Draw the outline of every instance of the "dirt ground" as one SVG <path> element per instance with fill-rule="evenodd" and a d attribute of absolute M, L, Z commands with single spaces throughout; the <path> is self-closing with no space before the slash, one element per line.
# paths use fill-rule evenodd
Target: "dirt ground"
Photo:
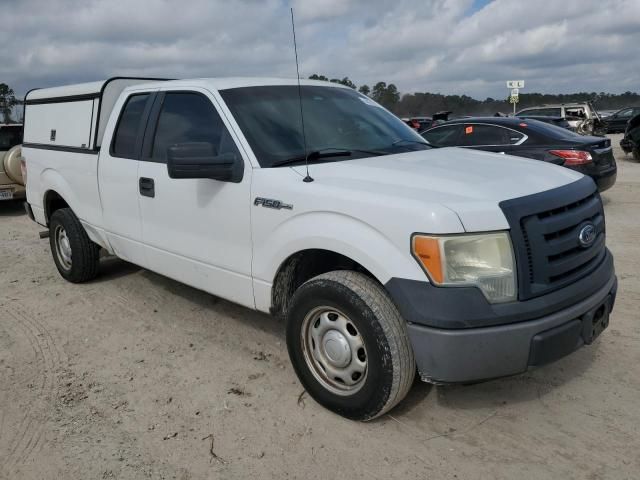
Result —
<path fill-rule="evenodd" d="M 0 203 L 0 479 L 65 479 L 346 478 L 637 479 L 640 475 L 640 256 L 640 165 L 617 149 L 618 181 L 605 195 L 609 247 L 615 255 L 620 291 L 609 329 L 593 344 L 558 362 L 520 376 L 469 386 L 434 387 L 416 382 L 407 399 L 391 413 L 371 423 L 353 423 L 326 411 L 305 395 L 288 361 L 282 322 L 248 310 L 118 260 L 106 260 L 98 280 L 80 286 L 67 283 L 58 275 L 50 256 L 48 241 L 38 239 L 39 228 L 24 215 L 19 203 Z M 613 143 L 617 148 L 620 135 L 613 135 Z"/>

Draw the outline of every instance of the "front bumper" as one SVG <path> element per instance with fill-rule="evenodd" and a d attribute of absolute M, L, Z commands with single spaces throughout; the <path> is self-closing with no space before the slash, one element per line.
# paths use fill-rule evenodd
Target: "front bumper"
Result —
<path fill-rule="evenodd" d="M 486 316 L 488 312 L 480 312 L 474 309 L 460 288 L 458 300 L 450 304 L 450 322 L 445 323 L 441 304 L 438 319 L 434 322 L 424 321 L 433 305 L 438 310 L 437 302 L 423 304 L 425 317 L 412 316 L 411 311 L 415 304 L 409 309 L 398 302 L 398 288 L 388 290 L 408 322 L 408 332 L 422 380 L 434 383 L 463 383 L 483 380 L 522 373 L 532 366 L 538 366 L 558 359 L 591 342 L 608 324 L 609 314 L 614 306 L 617 289 L 617 280 L 614 272 L 612 257 L 608 253 L 603 265 L 587 278 L 561 290 L 529 301 L 490 306 L 492 314 L 490 319 Z M 447 295 L 459 289 L 431 287 Z M 454 319 L 466 310 L 467 314 L 463 321 L 464 326 Z M 573 290 L 573 285 L 583 290 Z M 517 309 L 522 312 L 518 318 Z"/>

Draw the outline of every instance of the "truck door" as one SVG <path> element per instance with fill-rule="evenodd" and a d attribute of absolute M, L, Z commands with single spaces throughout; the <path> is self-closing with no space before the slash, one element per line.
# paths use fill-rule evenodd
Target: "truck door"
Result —
<path fill-rule="evenodd" d="M 146 121 L 152 106 L 155 94 L 150 92 L 133 93 L 120 104 L 115 105 L 114 112 L 121 112 L 114 127 L 108 126 L 104 138 L 111 138 L 110 145 L 103 145 L 99 154 L 98 179 L 104 227 L 109 243 L 118 257 L 145 266 L 145 254 L 142 244 L 142 230 L 138 194 L 138 169 Z M 109 137 L 110 128 L 113 128 L 113 135 Z"/>
<path fill-rule="evenodd" d="M 150 269 L 210 293 L 253 308 L 254 304 L 251 270 L 250 189 L 251 181 L 251 168 L 248 159 L 243 159 L 230 130 L 214 104 L 215 100 L 208 91 L 161 91 L 154 106 L 148 128 L 152 134 L 146 136 L 138 176 L 143 240 Z M 169 178 L 167 166 L 167 149 L 173 145 L 194 142 L 211 144 L 214 155 L 234 154 L 244 164 L 243 177 L 239 183 L 221 181 L 208 178 Z"/>

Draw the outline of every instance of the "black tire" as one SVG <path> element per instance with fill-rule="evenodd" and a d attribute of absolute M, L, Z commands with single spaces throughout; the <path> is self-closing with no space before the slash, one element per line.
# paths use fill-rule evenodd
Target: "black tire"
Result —
<path fill-rule="evenodd" d="M 287 314 L 287 344 L 290 358 L 297 375 L 307 392 L 319 403 L 330 410 L 346 418 L 365 421 L 378 417 L 392 408 L 406 396 L 412 384 L 416 369 L 413 351 L 408 338 L 405 321 L 381 285 L 364 274 L 351 271 L 333 271 L 316 277 L 303 284 L 292 297 Z M 314 320 L 310 324 L 306 319 L 315 312 L 326 307 L 343 313 L 347 323 L 352 323 L 366 350 L 366 370 L 357 391 L 337 394 L 332 391 L 318 379 L 320 369 L 314 367 L 314 359 L 309 359 L 309 348 L 315 351 L 316 342 L 305 342 L 305 332 L 317 326 L 318 322 Z"/>
<path fill-rule="evenodd" d="M 640 147 L 633 149 L 633 156 L 635 160 L 640 162 Z"/>
<path fill-rule="evenodd" d="M 70 208 L 62 208 L 57 210 L 52 214 L 49 224 L 49 236 L 52 255 L 57 268 L 61 276 L 72 283 L 80 283 L 88 281 L 96 277 L 98 272 L 100 247 L 90 240 L 84 228 Z M 62 252 L 63 248 L 58 245 L 65 241 L 60 239 L 63 233 L 66 239 L 66 252 L 70 248 L 71 255 L 68 263 Z"/>

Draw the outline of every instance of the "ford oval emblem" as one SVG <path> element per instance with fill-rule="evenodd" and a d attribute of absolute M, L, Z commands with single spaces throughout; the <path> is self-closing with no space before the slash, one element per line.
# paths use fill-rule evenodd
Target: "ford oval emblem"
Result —
<path fill-rule="evenodd" d="M 591 246 L 594 242 L 596 238 L 597 234 L 595 226 L 591 223 L 588 223 L 581 228 L 578 237 L 579 242 L 582 247 L 587 247 Z"/>

